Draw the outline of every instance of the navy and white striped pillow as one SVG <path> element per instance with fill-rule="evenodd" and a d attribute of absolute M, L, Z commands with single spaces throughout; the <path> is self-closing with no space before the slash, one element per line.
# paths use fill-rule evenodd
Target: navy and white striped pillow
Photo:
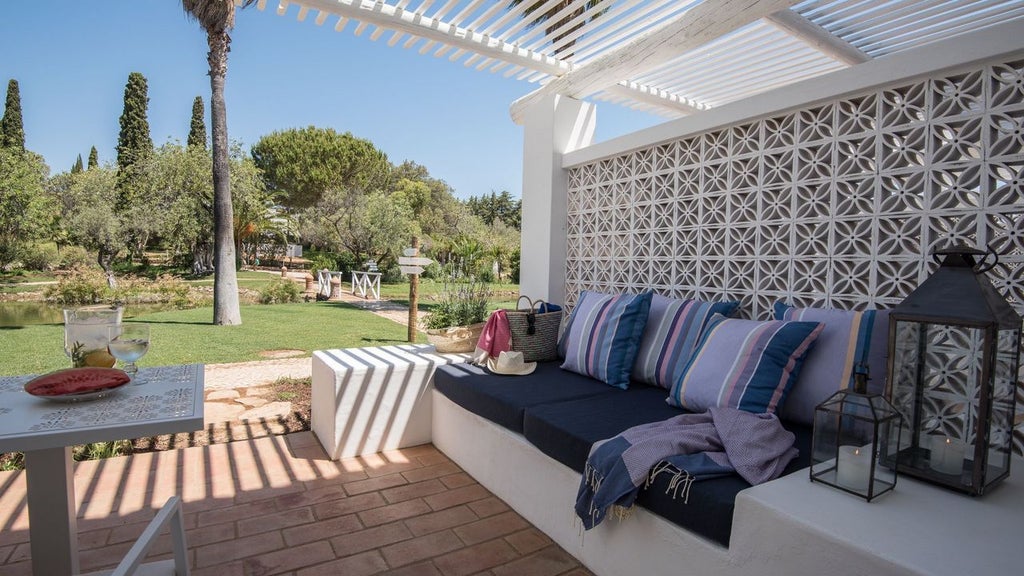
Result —
<path fill-rule="evenodd" d="M 719 302 L 708 302 L 697 300 L 678 300 L 655 294 L 652 298 L 648 317 L 632 372 L 633 380 L 669 389 L 678 379 L 696 347 L 704 326 L 715 313 L 730 317 L 739 305 L 739 301 Z"/>
<path fill-rule="evenodd" d="M 633 364 L 647 319 L 652 293 L 612 295 L 589 291 L 583 291 L 569 319 L 559 347 L 565 359 L 561 367 L 623 389 L 628 387 Z"/>

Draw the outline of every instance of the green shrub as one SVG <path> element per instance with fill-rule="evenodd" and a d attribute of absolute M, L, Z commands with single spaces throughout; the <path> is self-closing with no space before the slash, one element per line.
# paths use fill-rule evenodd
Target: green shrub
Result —
<path fill-rule="evenodd" d="M 116 289 L 110 289 L 107 284 L 106 275 L 98 269 L 76 268 L 68 274 L 60 278 L 57 284 L 48 286 L 44 290 L 44 296 L 48 301 L 63 305 L 84 305 L 102 303 L 138 304 L 145 303 L 170 303 L 180 308 L 190 305 L 190 287 L 178 278 L 168 275 L 163 275 L 154 280 L 128 275 L 119 278 Z"/>
<path fill-rule="evenodd" d="M 98 270 L 81 268 L 76 268 L 70 273 L 60 278 L 57 284 L 48 286 L 43 290 L 46 300 L 63 305 L 83 305 L 100 303 L 113 299 L 113 293 L 108 287 L 105 274 Z"/>
<path fill-rule="evenodd" d="M 59 268 L 66 270 L 70 270 L 76 268 L 84 268 L 94 265 L 95 260 L 91 254 L 84 248 L 80 246 L 67 246 L 60 250 Z"/>
<path fill-rule="evenodd" d="M 314 274 L 320 270 L 327 269 L 332 271 L 336 270 L 337 264 L 336 260 L 328 253 L 318 253 L 309 258 L 310 269 Z"/>
<path fill-rule="evenodd" d="M 432 309 L 425 322 L 427 329 L 437 329 L 455 326 L 463 326 L 483 322 L 488 314 L 488 302 L 490 292 L 486 284 L 473 275 L 465 274 L 465 266 L 452 263 L 445 266 L 446 273 L 442 290 L 437 303 Z"/>
<path fill-rule="evenodd" d="M 190 290 L 188 285 L 183 282 L 180 278 L 170 275 L 160 275 L 152 284 L 152 289 L 159 297 L 161 302 L 167 302 L 172 303 L 177 307 L 181 308 L 189 305 L 189 298 Z"/>
<path fill-rule="evenodd" d="M 59 260 L 59 255 L 56 246 L 51 243 L 43 243 L 25 248 L 21 255 L 21 261 L 24 268 L 28 270 L 39 271 L 51 271 L 57 267 Z"/>
<path fill-rule="evenodd" d="M 273 304 L 295 302 L 299 302 L 301 291 L 297 283 L 283 278 L 276 278 L 265 286 L 259 290 L 259 301 L 263 304 Z"/>

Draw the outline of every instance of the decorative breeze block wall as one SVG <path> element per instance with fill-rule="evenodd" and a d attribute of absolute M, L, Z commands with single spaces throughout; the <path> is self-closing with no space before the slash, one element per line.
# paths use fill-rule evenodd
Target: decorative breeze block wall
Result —
<path fill-rule="evenodd" d="M 931 251 L 955 241 L 974 246 L 992 246 L 1002 263 L 990 273 L 997 287 L 1024 313 L 1024 61 L 1013 61 L 898 84 L 771 117 L 739 123 L 569 169 L 566 280 L 567 303 L 573 305 L 581 290 L 638 291 L 649 289 L 675 297 L 742 300 L 741 315 L 769 319 L 774 301 L 850 309 L 894 306 L 934 270 Z M 1016 421 L 1015 448 L 1019 454 L 1024 446 L 1024 408 Z M 1024 393 L 1018 388 L 1018 406 L 1024 407 Z"/>

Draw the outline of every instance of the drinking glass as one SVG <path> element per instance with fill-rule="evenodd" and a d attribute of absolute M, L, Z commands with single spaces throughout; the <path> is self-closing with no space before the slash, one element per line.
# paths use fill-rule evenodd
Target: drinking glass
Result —
<path fill-rule="evenodd" d="M 150 329 L 149 324 L 141 323 L 127 323 L 109 327 L 109 340 L 108 349 L 110 354 L 124 365 L 122 369 L 127 373 L 134 376 L 138 370 L 135 362 L 148 352 L 150 340 Z"/>
<path fill-rule="evenodd" d="M 65 322 L 64 335 L 64 351 L 71 358 L 74 367 L 92 366 L 97 367 L 112 367 L 116 361 L 108 352 L 109 328 L 121 324 L 122 308 L 100 305 L 63 310 Z"/>

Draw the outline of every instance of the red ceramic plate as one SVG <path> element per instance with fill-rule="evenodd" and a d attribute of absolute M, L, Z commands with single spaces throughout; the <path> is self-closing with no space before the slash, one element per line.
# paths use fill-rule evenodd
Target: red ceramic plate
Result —
<path fill-rule="evenodd" d="M 124 371 L 111 368 L 84 367 L 60 370 L 37 377 L 25 384 L 25 391 L 32 395 L 47 399 L 64 402 L 70 402 L 94 399 L 104 396 L 130 382 L 130 378 Z"/>

